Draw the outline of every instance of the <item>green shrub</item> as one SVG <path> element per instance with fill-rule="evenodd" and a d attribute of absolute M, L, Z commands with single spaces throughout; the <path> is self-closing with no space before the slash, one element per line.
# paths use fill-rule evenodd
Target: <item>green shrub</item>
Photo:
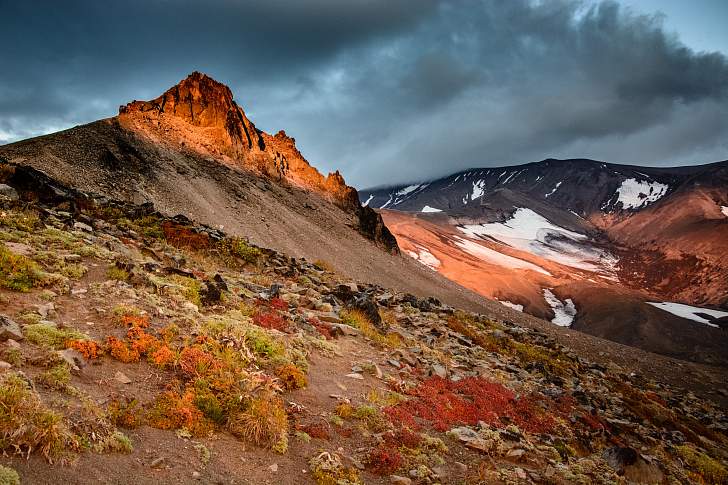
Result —
<path fill-rule="evenodd" d="M 25 326 L 24 333 L 27 340 L 33 343 L 46 346 L 57 349 L 61 349 L 65 348 L 66 342 L 70 340 L 83 340 L 88 338 L 85 335 L 73 329 L 65 328 L 60 328 L 51 323 L 38 323 Z"/>
<path fill-rule="evenodd" d="M 678 454 L 686 463 L 689 468 L 697 475 L 701 478 L 703 483 L 712 484 L 724 484 L 728 483 L 728 471 L 721 463 L 705 454 L 687 445 L 684 445 L 676 447 Z"/>
<path fill-rule="evenodd" d="M 0 465 L 0 485 L 20 485 L 20 478 L 18 474 L 14 469 Z"/>
<path fill-rule="evenodd" d="M 38 375 L 35 379 L 37 382 L 51 389 L 60 390 L 66 389 L 66 386 L 69 384 L 71 377 L 70 369 L 67 363 L 64 361 L 57 364 L 53 367 Z"/>
<path fill-rule="evenodd" d="M 107 270 L 106 274 L 109 279 L 121 281 L 127 281 L 130 275 L 125 269 L 117 267 L 116 265 L 111 265 Z"/>
<path fill-rule="evenodd" d="M 0 286 L 11 290 L 20 291 L 28 291 L 32 288 L 41 285 L 43 278 L 43 274 L 40 268 L 35 262 L 24 256 L 12 253 L 4 244 L 0 244 Z"/>
<path fill-rule="evenodd" d="M 230 254 L 243 260 L 249 263 L 255 263 L 262 254 L 259 249 L 248 244 L 244 239 L 238 238 L 231 238 L 224 243 L 224 245 Z"/>
<path fill-rule="evenodd" d="M 31 211 L 9 210 L 11 211 L 4 211 L 0 212 L 0 226 L 3 226 L 26 232 L 31 232 L 37 227 L 40 221 L 37 214 Z"/>

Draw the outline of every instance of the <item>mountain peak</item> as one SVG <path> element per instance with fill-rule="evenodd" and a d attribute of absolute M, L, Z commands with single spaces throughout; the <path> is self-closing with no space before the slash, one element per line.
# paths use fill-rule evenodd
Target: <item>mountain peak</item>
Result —
<path fill-rule="evenodd" d="M 248 120 L 243 111 L 234 101 L 232 92 L 229 87 L 200 72 L 195 71 L 157 98 L 149 101 L 135 101 L 120 107 L 119 114 L 121 119 L 145 121 L 158 126 L 165 120 L 165 125 L 177 125 L 175 130 L 170 130 L 171 126 L 165 126 L 166 139 L 175 133 L 185 138 L 183 145 L 195 149 L 201 149 L 200 145 L 214 147 L 213 153 L 205 153 L 212 156 L 216 153 L 236 159 L 246 158 L 251 150 L 264 150 L 264 144 L 255 126 Z M 209 129 L 191 136 L 189 129 L 184 126 Z M 143 128 L 142 124 L 136 123 L 136 128 Z"/>

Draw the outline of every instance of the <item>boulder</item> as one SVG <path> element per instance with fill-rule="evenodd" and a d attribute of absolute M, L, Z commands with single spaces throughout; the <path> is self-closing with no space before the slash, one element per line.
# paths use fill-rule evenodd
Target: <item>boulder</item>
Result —
<path fill-rule="evenodd" d="M 19 199 L 19 195 L 17 191 L 12 187 L 8 185 L 4 184 L 0 184 L 0 199 L 10 200 L 14 201 Z"/>
<path fill-rule="evenodd" d="M 24 337 L 21 329 L 18 323 L 17 323 L 5 315 L 0 315 L 0 341 L 5 341 L 11 339 L 15 341 L 23 340 Z"/>

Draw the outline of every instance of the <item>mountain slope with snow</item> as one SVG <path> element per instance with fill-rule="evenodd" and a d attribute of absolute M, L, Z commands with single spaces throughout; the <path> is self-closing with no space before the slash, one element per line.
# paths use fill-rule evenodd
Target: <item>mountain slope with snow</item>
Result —
<path fill-rule="evenodd" d="M 659 311 L 648 302 L 667 302 L 666 308 L 677 308 L 678 304 L 690 305 L 707 318 L 714 318 L 718 307 L 728 308 L 728 219 L 725 214 L 728 203 L 728 162 L 677 168 L 654 168 L 616 165 L 588 160 L 548 160 L 514 167 L 472 169 L 435 180 L 384 189 L 360 190 L 360 196 L 374 208 L 381 208 L 383 218 L 405 252 L 438 264 L 428 265 L 459 284 L 546 320 L 650 350 L 714 362 L 722 351 L 694 352 L 705 346 L 700 339 L 724 346 L 728 341 L 720 328 L 727 326 L 725 321 L 707 321 L 708 331 L 720 332 L 717 336 L 705 336 L 687 313 Z"/>

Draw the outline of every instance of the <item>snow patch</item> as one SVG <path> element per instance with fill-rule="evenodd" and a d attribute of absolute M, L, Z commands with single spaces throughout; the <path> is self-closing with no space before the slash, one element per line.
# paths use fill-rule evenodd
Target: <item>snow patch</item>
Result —
<path fill-rule="evenodd" d="M 496 300 L 503 305 L 513 309 L 520 312 L 523 312 L 523 308 L 524 308 L 522 304 L 516 304 L 506 300 Z"/>
<path fill-rule="evenodd" d="M 525 208 L 518 208 L 509 220 L 503 222 L 458 226 L 458 230 L 473 238 L 482 237 L 534 254 L 567 266 L 607 275 L 613 278 L 618 259 L 607 251 L 594 247 L 586 236 L 557 226 L 532 210 Z"/>
<path fill-rule="evenodd" d="M 555 185 L 555 187 L 549 193 L 545 194 L 545 198 L 547 198 L 558 190 L 558 189 L 563 182 L 561 181 Z"/>
<path fill-rule="evenodd" d="M 470 254 L 483 261 L 500 266 L 508 268 L 530 270 L 544 274 L 548 276 L 553 276 L 547 270 L 537 265 L 521 259 L 506 255 L 482 245 L 476 242 L 461 238 L 455 236 L 454 241 L 456 245 Z"/>
<path fill-rule="evenodd" d="M 374 196 L 372 193 L 368 198 L 362 205 L 364 207 L 368 206 L 368 205 L 370 202 L 374 197 Z"/>
<path fill-rule="evenodd" d="M 392 196 L 390 195 L 388 200 L 385 204 L 380 207 L 380 209 L 383 209 L 387 207 L 392 201 Z"/>
<path fill-rule="evenodd" d="M 543 291 L 544 298 L 554 312 L 555 316 L 551 321 L 555 324 L 560 326 L 567 327 L 572 324 L 577 312 L 573 301 L 569 298 L 565 299 L 564 302 L 558 299 L 551 290 L 545 288 Z"/>
<path fill-rule="evenodd" d="M 668 190 L 668 185 L 657 182 L 638 181 L 632 177 L 623 181 L 621 185 L 617 190 L 618 197 L 617 202 L 622 202 L 622 209 L 638 209 L 648 205 L 660 199 Z"/>
<path fill-rule="evenodd" d="M 482 196 L 485 192 L 484 188 L 485 184 L 485 181 L 481 179 L 475 182 L 473 182 L 473 188 L 472 192 L 470 196 L 470 200 L 474 200 Z"/>
<path fill-rule="evenodd" d="M 688 319 L 714 327 L 719 328 L 719 325 L 713 324 L 707 319 L 697 314 L 699 313 L 709 315 L 715 318 L 719 318 L 728 316 L 728 312 L 706 309 L 678 303 L 666 302 L 646 302 L 648 304 L 680 317 Z"/>
<path fill-rule="evenodd" d="M 417 252 L 413 251 L 405 251 L 408 255 L 422 264 L 433 270 L 437 270 L 441 263 L 428 249 L 422 246 L 416 245 Z"/>
<path fill-rule="evenodd" d="M 721 211 L 727 218 L 728 216 L 728 206 L 721 206 Z"/>
<path fill-rule="evenodd" d="M 432 213 L 443 212 L 441 211 L 443 210 L 439 209 L 426 205 L 422 208 L 421 212 L 426 213 Z"/>

